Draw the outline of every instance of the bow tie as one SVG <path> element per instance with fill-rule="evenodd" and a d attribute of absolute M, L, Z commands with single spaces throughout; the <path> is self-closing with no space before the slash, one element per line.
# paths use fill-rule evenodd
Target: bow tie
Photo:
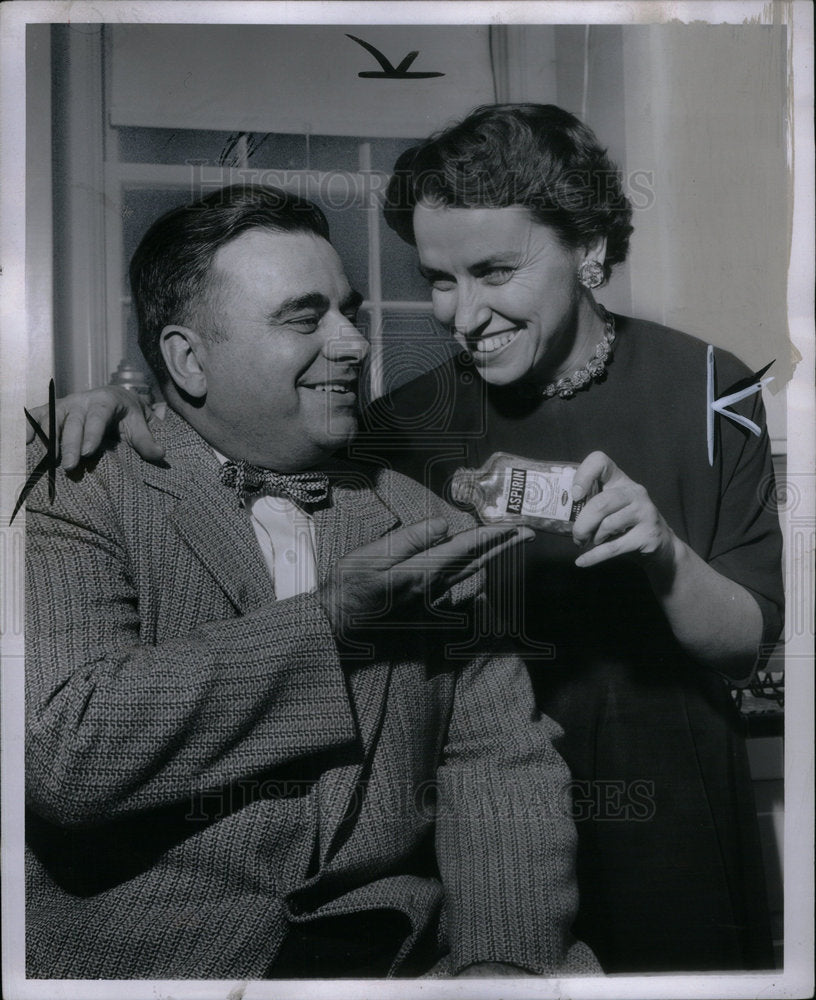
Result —
<path fill-rule="evenodd" d="M 329 482 L 327 474 L 318 472 L 279 473 L 257 467 L 241 459 L 238 463 L 229 461 L 222 464 L 220 472 L 221 483 L 229 487 L 235 489 L 240 499 L 265 492 L 270 492 L 287 497 L 307 512 L 323 504 L 329 497 Z"/>

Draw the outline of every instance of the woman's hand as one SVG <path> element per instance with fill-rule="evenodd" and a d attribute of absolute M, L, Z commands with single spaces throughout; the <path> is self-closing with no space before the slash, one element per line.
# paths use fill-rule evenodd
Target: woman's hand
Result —
<path fill-rule="evenodd" d="M 56 406 L 56 423 L 62 467 L 66 470 L 75 468 L 81 457 L 89 456 L 98 450 L 107 431 L 118 425 L 121 437 L 147 461 L 159 461 L 164 455 L 164 449 L 154 440 L 146 421 L 151 409 L 137 394 L 116 386 L 109 386 L 67 396 L 58 400 Z M 46 432 L 48 428 L 48 408 L 44 405 L 31 410 L 31 415 Z M 31 442 L 35 435 L 33 428 L 27 425 L 27 443 Z"/>
<path fill-rule="evenodd" d="M 575 522 L 572 536 L 578 544 L 594 546 L 577 557 L 576 565 L 585 568 L 622 555 L 634 557 L 640 562 L 671 629 L 681 646 L 701 663 L 718 670 L 740 683 L 748 683 L 756 664 L 762 638 L 763 620 L 757 600 L 747 590 L 710 566 L 671 530 L 643 487 L 630 479 L 603 452 L 593 452 L 581 463 L 574 478 L 573 495 L 578 499 L 587 494 L 596 482 L 602 491 L 589 499 Z"/>
<path fill-rule="evenodd" d="M 573 498 L 579 500 L 590 493 L 595 482 L 601 491 L 587 501 L 573 527 L 573 539 L 579 546 L 592 546 L 576 559 L 576 565 L 585 568 L 622 555 L 634 556 L 649 571 L 671 576 L 677 559 L 677 539 L 642 485 L 636 483 L 626 476 L 605 453 L 598 451 L 587 456 L 576 472 L 573 488 Z"/>

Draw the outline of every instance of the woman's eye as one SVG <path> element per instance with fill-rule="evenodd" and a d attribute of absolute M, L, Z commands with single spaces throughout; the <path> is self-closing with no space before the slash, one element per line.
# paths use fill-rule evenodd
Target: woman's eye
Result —
<path fill-rule="evenodd" d="M 503 284 L 511 278 L 514 272 L 513 268 L 507 267 L 495 267 L 485 272 L 482 276 L 482 280 L 487 284 L 498 285 Z"/>

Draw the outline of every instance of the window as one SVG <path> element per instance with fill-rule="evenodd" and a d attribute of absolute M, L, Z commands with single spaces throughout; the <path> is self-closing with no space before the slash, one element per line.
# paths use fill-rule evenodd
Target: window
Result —
<path fill-rule="evenodd" d="M 131 364 L 140 362 L 135 317 L 131 306 L 127 278 L 127 265 L 147 227 L 162 213 L 231 183 L 265 183 L 301 194 L 320 204 L 328 219 L 333 242 L 343 260 L 351 283 L 365 297 L 360 316 L 373 342 L 369 390 L 374 397 L 441 361 L 453 348 L 452 342 L 431 317 L 427 288 L 418 273 L 413 250 L 402 243 L 383 222 L 381 203 L 389 166 L 414 140 L 143 128 L 111 128 L 106 144 L 105 179 L 108 211 L 107 234 L 113 253 L 106 255 L 107 299 L 120 307 L 108 310 L 107 353 L 110 359 L 122 358 Z M 404 340 L 415 332 L 417 337 L 406 357 Z"/>
<path fill-rule="evenodd" d="M 270 25 L 92 25 L 52 26 L 51 43 L 54 81 L 55 323 L 54 348 L 58 391 L 63 394 L 109 381 L 120 363 L 145 368 L 138 346 L 127 278 L 127 263 L 146 229 L 161 213 L 224 185 L 241 182 L 267 183 L 308 196 L 325 210 L 334 242 L 354 286 L 365 296 L 361 316 L 373 344 L 369 364 L 369 395 L 376 396 L 438 363 L 456 348 L 432 318 L 428 291 L 416 268 L 415 252 L 385 226 L 380 207 L 389 172 L 398 154 L 427 132 L 496 95 L 489 27 L 370 27 L 371 40 L 389 52 L 410 41 L 433 70 L 444 62 L 446 80 L 432 80 L 434 100 L 406 101 L 402 81 L 381 80 L 382 90 L 357 77 L 370 56 L 351 40 L 342 26 L 287 27 Z M 315 54 L 336 55 L 324 75 L 314 73 Z"/>

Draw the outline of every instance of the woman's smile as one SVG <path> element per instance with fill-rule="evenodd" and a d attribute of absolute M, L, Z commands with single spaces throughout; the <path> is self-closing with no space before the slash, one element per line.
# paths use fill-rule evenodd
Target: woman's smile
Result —
<path fill-rule="evenodd" d="M 553 229 L 535 221 L 528 210 L 520 205 L 503 208 L 450 208 L 419 203 L 414 210 L 413 223 L 421 270 L 430 283 L 435 317 L 451 329 L 456 340 L 471 352 L 480 374 L 489 384 L 506 385 L 530 379 L 546 383 L 586 363 L 604 330 L 579 279 L 579 267 L 587 251 L 566 249 Z"/>
<path fill-rule="evenodd" d="M 494 354 L 503 350 L 513 342 L 522 332 L 522 328 L 516 327 L 490 334 L 486 334 L 476 339 L 463 338 L 470 352 L 481 355 L 488 354 Z"/>

